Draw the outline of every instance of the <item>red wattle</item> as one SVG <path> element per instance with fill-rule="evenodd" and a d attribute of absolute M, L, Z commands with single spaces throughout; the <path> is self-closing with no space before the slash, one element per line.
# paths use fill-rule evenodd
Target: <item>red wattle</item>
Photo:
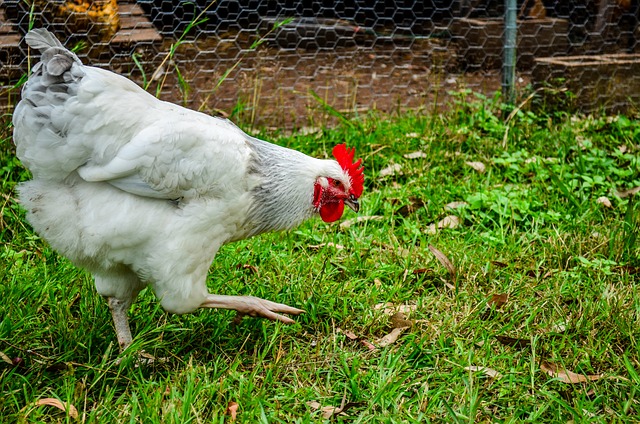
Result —
<path fill-rule="evenodd" d="M 344 204 L 341 200 L 340 202 L 335 202 L 329 203 L 322 205 L 319 211 L 321 219 L 325 222 L 332 222 L 336 221 L 342 217 L 344 209 Z"/>

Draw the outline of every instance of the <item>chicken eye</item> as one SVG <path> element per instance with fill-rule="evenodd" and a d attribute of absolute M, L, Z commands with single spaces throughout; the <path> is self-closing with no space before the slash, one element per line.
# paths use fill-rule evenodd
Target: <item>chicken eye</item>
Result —
<path fill-rule="evenodd" d="M 333 183 L 335 187 L 341 187 L 342 185 L 342 183 L 338 180 L 333 180 Z"/>

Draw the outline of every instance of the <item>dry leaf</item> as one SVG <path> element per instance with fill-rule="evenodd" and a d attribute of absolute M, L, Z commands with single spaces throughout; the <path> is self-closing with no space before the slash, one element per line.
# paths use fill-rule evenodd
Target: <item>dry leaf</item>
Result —
<path fill-rule="evenodd" d="M 426 232 L 428 234 L 436 234 L 440 230 L 446 228 L 452 229 L 458 227 L 460 224 L 460 220 L 457 216 L 449 215 L 441 220 L 436 224 L 432 224 L 427 227 Z"/>
<path fill-rule="evenodd" d="M 540 365 L 541 370 L 545 372 L 552 377 L 556 378 L 565 383 L 572 384 L 582 383 L 599 380 L 603 377 L 603 374 L 593 375 L 588 375 L 578 374 L 565 369 L 559 369 L 557 365 L 552 363 L 546 362 L 542 362 Z"/>
<path fill-rule="evenodd" d="M 367 340 L 363 339 L 361 339 L 360 342 L 361 343 L 371 351 L 377 350 L 376 349 L 376 347 L 372 343 Z"/>
<path fill-rule="evenodd" d="M 442 265 L 447 269 L 450 274 L 453 279 L 456 274 L 455 268 L 451 261 L 442 252 L 431 245 L 427 245 L 429 249 Z"/>
<path fill-rule="evenodd" d="M 407 216 L 421 208 L 426 207 L 425 201 L 419 198 L 415 197 L 411 197 L 408 199 L 409 203 L 402 206 L 396 211 L 396 214 L 406 217 Z"/>
<path fill-rule="evenodd" d="M 616 195 L 621 198 L 625 198 L 636 194 L 636 193 L 640 192 L 640 186 L 633 188 L 628 190 L 616 191 Z"/>
<path fill-rule="evenodd" d="M 490 261 L 492 262 L 490 263 L 499 268 L 504 268 L 508 266 L 506 263 L 498 261 Z"/>
<path fill-rule="evenodd" d="M 463 201 L 455 201 L 449 203 L 444 206 L 444 209 L 447 211 L 453 210 L 465 207 L 469 206 L 468 205 L 468 203 Z"/>
<path fill-rule="evenodd" d="M 348 228 L 355 223 L 357 223 L 369 221 L 379 221 L 383 219 L 383 217 L 381 216 L 360 216 L 358 217 L 353 219 L 349 219 L 344 221 L 340 224 L 340 228 Z"/>
<path fill-rule="evenodd" d="M 465 370 L 473 372 L 481 372 L 486 375 L 492 378 L 496 378 L 498 379 L 502 378 L 502 374 L 497 371 L 487 367 L 481 366 L 467 366 L 469 367 L 465 367 Z"/>
<path fill-rule="evenodd" d="M 390 318 L 392 328 L 396 328 L 411 327 L 414 323 L 410 320 L 408 320 L 405 314 L 401 312 L 395 312 Z"/>
<path fill-rule="evenodd" d="M 259 270 L 258 269 L 255 265 L 247 264 L 238 264 L 238 266 L 236 267 L 243 269 L 248 270 L 255 274 L 259 274 Z"/>
<path fill-rule="evenodd" d="M 417 305 L 410 305 L 406 304 L 398 305 L 397 306 L 390 302 L 384 303 L 379 303 L 373 306 L 373 310 L 381 310 L 386 315 L 391 316 L 398 312 L 406 315 L 417 309 Z"/>
<path fill-rule="evenodd" d="M 531 341 L 527 339 L 518 339 L 510 337 L 504 336 L 495 336 L 498 341 L 504 345 L 517 348 L 518 349 L 522 349 L 527 348 L 531 345 Z"/>
<path fill-rule="evenodd" d="M 465 162 L 465 164 L 471 167 L 475 170 L 480 173 L 484 173 L 486 169 L 484 163 L 475 161 L 467 161 L 469 162 Z"/>
<path fill-rule="evenodd" d="M 308 247 L 313 250 L 319 250 L 325 247 L 332 247 L 338 250 L 342 250 L 345 248 L 342 245 L 333 243 L 334 242 L 329 242 L 327 243 L 322 243 L 315 245 L 309 245 Z"/>
<path fill-rule="evenodd" d="M 401 173 L 402 167 L 400 164 L 393 164 L 379 171 L 379 176 L 382 177 L 386 177 Z"/>
<path fill-rule="evenodd" d="M 420 151 L 415 151 L 415 152 L 404 154 L 403 157 L 407 159 L 415 159 L 424 158 L 428 156 L 424 153 L 425 152 Z"/>
<path fill-rule="evenodd" d="M 506 302 L 507 304 L 508 296 L 507 294 L 493 294 L 489 300 L 488 302 L 488 306 L 491 307 L 495 307 L 495 309 L 501 308 Z"/>
<path fill-rule="evenodd" d="M 419 138 L 420 136 L 420 134 L 416 132 L 411 132 L 404 135 L 408 138 Z"/>
<path fill-rule="evenodd" d="M 356 340 L 359 338 L 356 334 L 349 330 L 345 331 L 343 331 L 343 333 L 348 339 L 352 340 Z"/>
<path fill-rule="evenodd" d="M 234 402 L 235 401 L 230 401 L 228 404 L 225 414 L 226 415 L 230 416 L 230 420 L 233 422 L 236 421 L 237 416 L 237 412 L 239 407 L 238 403 Z"/>
<path fill-rule="evenodd" d="M 76 408 L 71 404 L 65 404 L 59 400 L 54 398 L 43 398 L 35 402 L 35 406 L 52 406 L 57 408 L 65 412 L 67 412 L 70 417 L 77 419 L 78 417 L 78 412 Z"/>
<path fill-rule="evenodd" d="M 14 365 L 13 361 L 7 356 L 4 352 L 0 351 L 0 359 L 2 359 L 2 360 L 10 365 Z"/>
<path fill-rule="evenodd" d="M 405 330 L 409 328 L 410 327 L 402 327 L 398 328 L 393 328 L 391 332 L 388 334 L 384 336 L 375 343 L 380 347 L 385 347 L 396 342 L 399 337 Z"/>
<path fill-rule="evenodd" d="M 347 410 L 354 406 L 358 406 L 364 404 L 361 402 L 346 402 L 346 392 L 339 407 L 329 406 L 322 406 L 319 402 L 315 401 L 308 401 L 306 404 L 314 410 L 320 410 L 324 419 L 331 419 L 335 415 L 339 414 L 344 415 Z"/>
<path fill-rule="evenodd" d="M 612 208 L 613 207 L 611 201 L 605 196 L 600 196 L 596 201 L 596 203 L 601 204 L 606 207 L 608 208 Z"/>

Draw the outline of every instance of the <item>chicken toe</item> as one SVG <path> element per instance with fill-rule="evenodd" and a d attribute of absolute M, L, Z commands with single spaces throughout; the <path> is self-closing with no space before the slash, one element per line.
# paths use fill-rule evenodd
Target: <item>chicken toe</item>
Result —
<path fill-rule="evenodd" d="M 291 324 L 295 322 L 290 318 L 281 314 L 298 315 L 305 312 L 304 310 L 252 296 L 235 296 L 213 295 L 210 294 L 200 307 L 228 309 L 239 311 L 237 319 L 245 315 L 256 317 L 263 317 L 275 321 L 279 321 L 287 324 Z"/>

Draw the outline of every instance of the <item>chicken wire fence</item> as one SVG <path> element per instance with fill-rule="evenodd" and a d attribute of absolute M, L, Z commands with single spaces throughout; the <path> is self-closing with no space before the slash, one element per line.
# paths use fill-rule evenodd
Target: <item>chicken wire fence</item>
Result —
<path fill-rule="evenodd" d="M 3 107 L 10 110 L 20 94 L 18 88 L 31 62 L 23 38 L 30 27 L 46 26 L 68 47 L 73 48 L 84 61 L 130 77 L 161 98 L 253 125 L 285 127 L 318 126 L 373 110 L 391 114 L 408 109 L 441 110 L 453 94 L 472 91 L 491 96 L 501 89 L 505 0 L 387 0 L 303 1 L 243 0 L 194 1 L 160 0 L 121 1 L 111 0 L 0 0 L 0 80 Z M 640 55 L 638 51 L 638 0 L 517 0 L 517 91 L 522 98 L 535 91 L 537 101 L 569 110 L 635 113 L 640 94 Z"/>

